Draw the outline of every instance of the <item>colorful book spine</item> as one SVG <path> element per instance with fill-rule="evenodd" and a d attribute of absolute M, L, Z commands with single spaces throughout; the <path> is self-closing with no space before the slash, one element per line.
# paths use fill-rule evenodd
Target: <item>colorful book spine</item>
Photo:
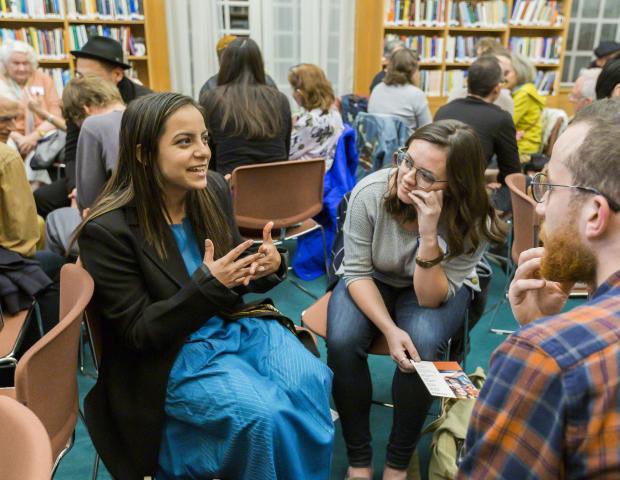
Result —
<path fill-rule="evenodd" d="M 562 38 L 560 36 L 556 37 L 516 37 L 514 36 L 510 38 L 510 49 L 527 57 L 534 63 L 556 65 L 560 62 Z"/>
<path fill-rule="evenodd" d="M 443 95 L 448 96 L 452 91 L 456 89 L 461 90 L 466 86 L 467 70 L 455 69 L 451 69 L 444 72 Z"/>
<path fill-rule="evenodd" d="M 32 27 L 17 29 L 0 29 L 0 45 L 17 40 L 27 43 L 34 49 L 39 59 L 66 59 L 64 37 L 64 33 L 62 29 L 45 30 L 39 30 Z"/>
<path fill-rule="evenodd" d="M 560 10 L 561 6 L 561 2 L 544 0 L 515 0 L 510 21 L 512 25 L 539 26 L 560 26 L 563 22 L 563 17 Z"/>
<path fill-rule="evenodd" d="M 445 26 L 446 0 L 386 0 L 385 13 L 385 25 L 422 26 Z M 140 9 L 142 5 L 142 0 L 129 0 L 131 4 L 135 3 Z"/>

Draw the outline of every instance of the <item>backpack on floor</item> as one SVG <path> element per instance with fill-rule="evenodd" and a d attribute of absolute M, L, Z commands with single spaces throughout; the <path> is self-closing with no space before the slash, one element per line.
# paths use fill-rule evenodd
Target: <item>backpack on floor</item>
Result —
<path fill-rule="evenodd" d="M 436 420 L 427 426 L 423 433 L 434 432 L 431 447 L 428 475 L 428 480 L 451 480 L 455 478 L 458 471 L 458 465 L 462 456 L 464 443 L 469 422 L 476 399 L 444 399 L 442 405 L 442 415 Z M 480 389 L 486 377 L 482 367 L 477 367 L 474 373 L 469 376 L 476 388 Z"/>

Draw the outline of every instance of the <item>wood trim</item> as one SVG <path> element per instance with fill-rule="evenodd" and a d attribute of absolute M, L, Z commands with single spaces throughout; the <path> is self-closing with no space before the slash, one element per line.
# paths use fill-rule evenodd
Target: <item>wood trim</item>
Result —
<path fill-rule="evenodd" d="M 355 27 L 354 82 L 353 89 L 355 94 L 368 96 L 371 80 L 381 68 L 381 63 L 383 44 L 384 1 L 379 0 L 356 0 Z"/>
<path fill-rule="evenodd" d="M 168 47 L 168 41 L 165 4 L 164 0 L 144 0 L 145 30 L 148 60 L 148 67 L 149 87 L 155 91 L 170 91 L 171 86 L 170 81 L 170 73 Z"/>

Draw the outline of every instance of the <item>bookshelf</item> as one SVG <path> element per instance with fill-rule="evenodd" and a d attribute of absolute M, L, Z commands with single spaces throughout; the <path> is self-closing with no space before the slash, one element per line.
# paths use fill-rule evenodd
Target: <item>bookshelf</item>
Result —
<path fill-rule="evenodd" d="M 90 36 L 96 34 L 110 36 L 121 42 L 127 62 L 133 66 L 128 75 L 136 77 L 145 85 L 156 91 L 170 91 L 170 81 L 165 12 L 165 0 L 0 0 L 0 43 L 13 39 L 24 40 L 37 50 L 39 66 L 52 76 L 58 88 L 67 82 L 74 72 L 75 62 L 69 51 L 81 48 Z"/>
<path fill-rule="evenodd" d="M 384 38 L 401 38 L 407 45 L 421 52 L 420 73 L 420 86 L 427 92 L 431 106 L 443 104 L 450 88 L 463 81 L 464 72 L 475 58 L 475 46 L 480 37 L 495 37 L 502 45 L 524 54 L 533 61 L 537 69 L 537 86 L 551 92 L 550 98 L 560 93 L 560 80 L 563 64 L 572 0 L 471 0 L 467 1 L 449 0 L 357 0 L 358 14 L 356 18 L 356 50 L 354 88 L 355 93 L 366 95 L 373 76 L 379 71 Z"/>

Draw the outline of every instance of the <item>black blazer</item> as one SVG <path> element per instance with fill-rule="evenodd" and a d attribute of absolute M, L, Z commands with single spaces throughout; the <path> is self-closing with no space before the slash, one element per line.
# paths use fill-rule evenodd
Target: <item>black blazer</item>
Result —
<path fill-rule="evenodd" d="M 285 277 L 286 263 L 283 257 L 281 268 L 277 273 L 254 282 L 249 289 L 228 289 L 212 276 L 204 264 L 189 278 L 181 255 L 171 233 L 164 238 L 168 258 L 162 261 L 151 246 L 146 243 L 134 207 L 128 206 L 107 213 L 89 222 L 85 227 L 78 241 L 82 262 L 95 280 L 94 306 L 100 314 L 102 327 L 102 358 L 97 382 L 85 399 L 86 424 L 95 446 L 107 468 L 115 478 L 132 479 L 154 474 L 156 470 L 164 415 L 164 405 L 168 376 L 177 355 L 188 335 L 200 328 L 207 319 L 220 311 L 234 308 L 242 303 L 242 294 L 248 291 L 265 292 Z M 242 241 L 233 217 L 228 186 L 219 174 L 210 171 L 208 188 L 214 189 L 232 230 L 235 245 Z M 203 251 L 204 245 L 199 239 L 198 243 Z"/>

